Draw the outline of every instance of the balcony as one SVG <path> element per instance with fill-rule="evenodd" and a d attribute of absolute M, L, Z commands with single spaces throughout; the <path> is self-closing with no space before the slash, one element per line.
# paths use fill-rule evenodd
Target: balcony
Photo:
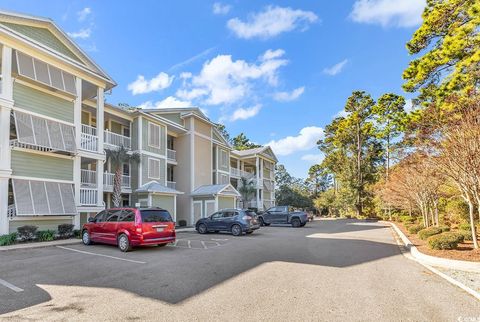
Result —
<path fill-rule="evenodd" d="M 96 187 L 97 186 L 97 182 L 96 171 L 91 170 L 81 169 L 81 185 L 84 186 Z"/>
<path fill-rule="evenodd" d="M 243 171 L 239 169 L 231 167 L 230 170 L 230 176 L 232 177 L 239 178 L 243 177 L 247 179 L 249 179 L 253 178 L 255 174 L 249 172 Z"/>
<path fill-rule="evenodd" d="M 83 150 L 94 152 L 98 152 L 98 143 L 97 128 L 82 124 L 81 129 L 81 144 L 80 148 Z"/>
<path fill-rule="evenodd" d="M 167 160 L 170 161 L 176 162 L 176 152 L 175 150 L 167 149 Z"/>
<path fill-rule="evenodd" d="M 176 182 L 171 181 L 167 181 L 167 187 L 172 189 L 176 189 Z"/>
<path fill-rule="evenodd" d="M 103 188 L 104 186 L 104 191 L 110 192 L 113 191 L 113 186 L 115 174 L 106 172 L 104 174 L 104 183 Z M 121 186 L 122 190 L 125 189 L 131 189 L 131 177 L 127 175 L 122 175 L 121 178 Z"/>
<path fill-rule="evenodd" d="M 104 142 L 106 146 L 107 147 L 111 147 L 116 148 L 122 146 L 123 146 L 127 149 L 131 149 L 131 138 L 126 136 L 121 135 L 107 130 L 105 130 L 104 133 Z"/>
<path fill-rule="evenodd" d="M 97 205 L 97 189 L 87 188 L 80 188 L 80 204 L 84 206 L 93 206 Z"/>

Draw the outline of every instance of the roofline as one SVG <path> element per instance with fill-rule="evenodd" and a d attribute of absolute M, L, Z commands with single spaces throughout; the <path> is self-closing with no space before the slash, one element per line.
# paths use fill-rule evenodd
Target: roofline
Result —
<path fill-rule="evenodd" d="M 150 117 L 157 120 L 167 124 L 180 130 L 186 133 L 188 130 L 182 126 L 172 121 L 162 117 L 153 114 L 147 113 L 142 110 L 138 110 L 138 109 L 132 113 L 137 114 L 139 114 L 145 116 Z"/>

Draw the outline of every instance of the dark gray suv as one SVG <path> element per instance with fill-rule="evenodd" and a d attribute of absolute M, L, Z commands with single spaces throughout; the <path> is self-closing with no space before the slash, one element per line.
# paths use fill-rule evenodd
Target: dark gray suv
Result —
<path fill-rule="evenodd" d="M 303 227 L 308 221 L 308 216 L 306 212 L 300 211 L 296 211 L 290 206 L 275 206 L 277 207 L 272 207 L 258 216 L 258 220 L 261 226 L 268 226 L 271 224 L 290 224 L 294 227 Z"/>
<path fill-rule="evenodd" d="M 237 209 L 231 208 L 233 209 L 223 209 L 215 213 L 208 217 L 199 219 L 196 224 L 195 228 L 201 235 L 209 232 L 230 231 L 234 236 L 241 236 L 243 233 L 250 234 L 255 230 L 259 229 L 260 225 L 257 220 L 256 213 L 250 210 Z"/>

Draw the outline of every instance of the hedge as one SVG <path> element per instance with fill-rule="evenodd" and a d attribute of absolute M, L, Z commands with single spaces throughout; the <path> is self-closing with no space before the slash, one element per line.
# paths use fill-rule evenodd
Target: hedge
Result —
<path fill-rule="evenodd" d="M 430 227 L 420 230 L 418 233 L 418 235 L 420 239 L 425 240 L 434 235 L 436 235 L 442 233 L 442 231 L 440 228 L 436 227 Z"/>
<path fill-rule="evenodd" d="M 43 231 L 38 231 L 37 233 L 37 237 L 38 241 L 53 241 L 55 238 L 55 231 L 47 230 Z"/>
<path fill-rule="evenodd" d="M 461 238 L 461 235 L 460 235 L 456 233 L 449 232 L 445 232 L 443 233 L 434 235 L 430 237 L 429 237 L 427 241 L 430 248 L 438 250 L 443 250 L 456 249 Z"/>
<path fill-rule="evenodd" d="M 408 231 L 411 234 L 416 234 L 423 229 L 424 229 L 424 228 L 423 224 L 415 224 L 417 225 L 413 225 L 409 226 Z"/>
<path fill-rule="evenodd" d="M 15 232 L 9 234 L 3 235 L 0 236 L 0 246 L 6 246 L 11 245 L 15 243 L 17 239 L 17 233 Z"/>

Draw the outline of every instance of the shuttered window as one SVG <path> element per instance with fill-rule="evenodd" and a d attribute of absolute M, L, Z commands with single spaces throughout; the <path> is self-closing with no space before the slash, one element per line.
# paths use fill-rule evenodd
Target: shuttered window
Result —
<path fill-rule="evenodd" d="M 160 160 L 151 158 L 148 158 L 148 177 L 152 179 L 160 179 Z"/>
<path fill-rule="evenodd" d="M 32 180 L 14 179 L 12 181 L 16 211 L 17 216 L 48 215 L 75 215 L 77 212 L 74 195 L 73 185 L 69 183 L 49 182 Z"/>
<path fill-rule="evenodd" d="M 15 124 L 17 133 L 17 140 L 21 143 L 43 147 L 56 150 L 74 153 L 76 151 L 75 140 L 75 131 L 74 127 L 63 123 L 53 121 L 29 114 L 17 111 L 14 111 Z"/>
<path fill-rule="evenodd" d="M 71 94 L 76 96 L 76 90 L 75 77 L 71 74 L 66 72 L 18 51 L 15 51 L 16 67 L 19 75 L 29 78 L 54 88 Z"/>
<path fill-rule="evenodd" d="M 220 174 L 219 177 L 220 177 L 219 180 L 219 184 L 225 184 L 229 183 L 228 176 L 229 175 L 224 174 Z"/>
<path fill-rule="evenodd" d="M 222 149 L 220 152 L 220 163 L 221 167 L 227 167 L 228 159 L 227 161 L 228 157 L 227 151 L 226 151 Z"/>
<path fill-rule="evenodd" d="M 160 126 L 149 122 L 148 125 L 148 145 L 155 148 L 160 148 Z"/>

